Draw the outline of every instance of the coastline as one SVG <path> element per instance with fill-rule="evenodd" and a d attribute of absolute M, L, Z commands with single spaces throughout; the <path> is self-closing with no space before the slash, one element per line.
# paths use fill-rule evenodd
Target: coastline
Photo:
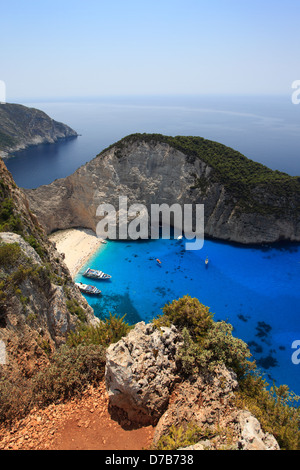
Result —
<path fill-rule="evenodd" d="M 102 240 L 98 238 L 92 230 L 83 228 L 73 228 L 55 232 L 48 237 L 55 245 L 58 252 L 65 255 L 64 261 L 68 268 L 73 279 L 74 278 L 92 255 L 103 245 Z"/>

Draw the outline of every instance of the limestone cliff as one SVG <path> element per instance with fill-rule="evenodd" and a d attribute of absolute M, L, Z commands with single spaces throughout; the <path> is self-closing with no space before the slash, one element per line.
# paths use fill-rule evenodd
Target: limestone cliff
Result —
<path fill-rule="evenodd" d="M 89 323 L 96 321 L 92 310 L 73 282 L 62 256 L 58 253 L 34 215 L 30 211 L 26 198 L 22 192 L 15 184 L 4 164 L 0 159 L 0 339 L 5 344 L 8 363 L 9 367 L 15 367 L 23 371 L 29 377 L 34 369 L 47 361 L 48 354 L 66 341 L 66 335 L 71 331 L 82 321 Z"/>
<path fill-rule="evenodd" d="M 282 240 L 300 241 L 300 179 L 267 168 L 248 159 L 234 150 L 202 138 L 182 137 L 175 138 L 157 135 L 137 134 L 123 139 L 110 147 L 68 177 L 26 192 L 32 211 L 36 214 L 48 233 L 55 230 L 81 226 L 95 230 L 98 222 L 96 211 L 99 204 L 110 203 L 118 208 L 119 196 L 128 196 L 128 204 L 143 203 L 149 210 L 151 204 L 205 204 L 205 235 L 219 239 L 247 244 L 276 242 Z"/>
<path fill-rule="evenodd" d="M 45 113 L 37 109 L 27 107 L 22 105 L 6 103 L 0 105 L 0 157 L 5 158 L 9 157 L 12 153 L 26 148 L 30 146 L 45 143 L 53 143 L 58 141 L 58 140 L 77 136 L 76 132 L 65 124 L 56 121 L 52 119 Z"/>

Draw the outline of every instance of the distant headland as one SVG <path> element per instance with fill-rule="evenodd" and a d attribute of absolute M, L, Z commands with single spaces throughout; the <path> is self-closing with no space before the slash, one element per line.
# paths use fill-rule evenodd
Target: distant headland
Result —
<path fill-rule="evenodd" d="M 68 126 L 54 120 L 42 111 L 34 108 L 31 108 L 18 104 L 5 103 L 0 105 L 0 157 L 4 158 L 8 158 L 12 156 L 14 152 L 36 145 L 44 143 L 54 143 L 62 139 L 70 138 L 78 136 L 77 132 L 72 129 Z"/>

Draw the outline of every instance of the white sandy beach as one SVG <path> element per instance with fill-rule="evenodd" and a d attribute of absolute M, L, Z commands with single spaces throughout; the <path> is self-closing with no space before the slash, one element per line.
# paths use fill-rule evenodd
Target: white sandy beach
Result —
<path fill-rule="evenodd" d="M 65 262 L 70 271 L 72 277 L 73 279 L 87 261 L 102 245 L 102 240 L 98 238 L 92 230 L 77 228 L 79 229 L 70 229 L 58 231 L 49 236 L 50 240 L 54 242 L 59 253 L 64 253 L 65 257 Z"/>

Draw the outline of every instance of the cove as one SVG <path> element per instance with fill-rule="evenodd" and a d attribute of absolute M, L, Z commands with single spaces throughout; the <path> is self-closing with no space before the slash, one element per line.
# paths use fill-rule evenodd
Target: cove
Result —
<path fill-rule="evenodd" d="M 125 320 L 132 325 L 140 321 L 148 322 L 161 313 L 164 305 L 187 294 L 198 299 L 214 313 L 214 320 L 226 320 L 234 326 L 233 334 L 246 342 L 259 368 L 270 385 L 287 384 L 296 394 L 300 394 L 300 365 L 293 364 L 292 359 L 293 350 L 292 345 L 293 341 L 300 340 L 300 296 L 299 285 L 300 263 L 300 244 L 285 244 L 273 246 L 253 247 L 243 247 L 205 239 L 202 251 L 187 251 L 184 247 L 184 241 L 159 239 L 143 241 L 108 241 L 88 262 L 76 277 L 76 282 L 83 282 L 95 285 L 103 292 L 101 297 L 85 296 L 98 318 L 105 318 L 110 312 L 119 316 L 126 315 Z M 89 280 L 81 275 L 88 266 L 95 269 L 99 269 L 112 275 L 112 279 L 108 281 Z M 204 262 L 209 257 L 208 267 Z M 156 263 L 157 258 L 161 260 L 161 264 Z"/>

